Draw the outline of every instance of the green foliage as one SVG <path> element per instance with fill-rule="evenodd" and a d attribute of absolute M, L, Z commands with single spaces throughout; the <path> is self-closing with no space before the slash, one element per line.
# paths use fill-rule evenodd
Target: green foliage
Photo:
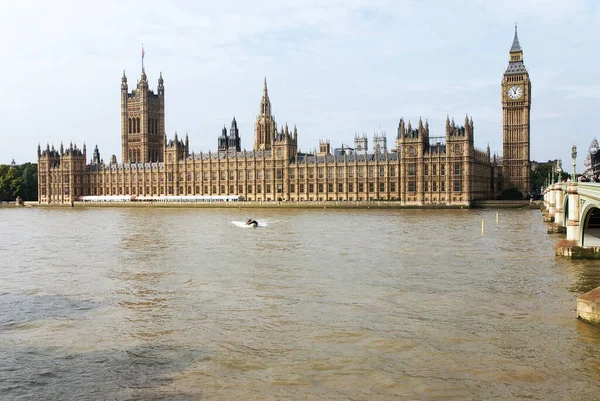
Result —
<path fill-rule="evenodd" d="M 13 167 L 6 165 L 0 165 L 0 201 L 14 201 L 18 195 L 25 201 L 34 201 L 38 199 L 37 182 L 37 164 L 33 163 L 26 163 L 21 165 Z"/>
<path fill-rule="evenodd" d="M 501 200 L 521 200 L 523 199 L 523 195 L 517 188 L 513 187 L 503 191 L 500 197 Z"/>
<path fill-rule="evenodd" d="M 550 173 L 551 176 L 552 168 L 552 164 L 543 164 L 534 169 L 531 173 L 531 180 L 532 186 L 534 193 L 541 193 L 541 188 L 546 186 L 546 181 Z M 563 181 L 569 178 L 571 176 L 567 173 L 562 171 L 561 176 L 558 180 Z M 556 177 L 553 178 L 556 180 Z"/>

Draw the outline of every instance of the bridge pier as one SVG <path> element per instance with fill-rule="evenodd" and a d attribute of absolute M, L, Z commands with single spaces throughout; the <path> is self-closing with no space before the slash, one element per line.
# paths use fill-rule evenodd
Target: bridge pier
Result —
<path fill-rule="evenodd" d="M 566 238 L 557 244 L 555 252 L 556 256 L 562 256 L 574 258 L 578 258 L 585 257 L 581 254 L 583 250 L 579 243 L 580 226 L 579 215 L 579 197 L 576 183 L 569 183 L 567 187 L 568 205 L 568 218 L 566 230 Z"/>
<path fill-rule="evenodd" d="M 554 203 L 553 207 L 554 211 L 552 222 L 548 225 L 547 229 L 549 234 L 558 233 L 566 233 L 566 228 L 564 224 L 563 196 L 562 185 L 559 183 L 553 186 L 554 188 L 553 193 Z"/>
<path fill-rule="evenodd" d="M 550 223 L 554 221 L 555 207 L 555 192 L 554 185 L 549 186 L 545 195 L 547 198 L 547 202 L 545 202 L 546 210 L 543 215 L 544 219 L 544 222 L 548 222 Z"/>
<path fill-rule="evenodd" d="M 595 289 L 578 297 L 577 302 L 577 317 L 581 319 L 591 323 L 600 324 L 600 287 Z"/>

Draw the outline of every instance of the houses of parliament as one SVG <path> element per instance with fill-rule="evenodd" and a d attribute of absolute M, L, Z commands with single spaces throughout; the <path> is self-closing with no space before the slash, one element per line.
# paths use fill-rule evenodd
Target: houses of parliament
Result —
<path fill-rule="evenodd" d="M 131 92 L 124 72 L 121 82 L 121 164 L 114 155 L 105 163 L 96 146 L 88 163 L 86 146 L 38 147 L 38 193 L 40 203 L 70 203 L 85 198 L 130 196 L 134 199 L 153 199 L 202 196 L 231 196 L 248 201 L 395 201 L 407 206 L 448 205 L 469 206 L 473 200 L 496 198 L 505 189 L 516 188 L 526 195 L 530 192 L 530 119 L 531 87 L 516 29 L 509 53 L 509 62 L 501 83 L 503 158 L 490 154 L 490 149 L 481 150 L 474 147 L 474 121 L 466 116 L 462 125 L 447 117 L 443 135 L 430 134 L 429 122 L 420 120 L 415 125 L 400 119 L 394 144 L 389 149 L 385 135 L 374 135 L 370 150 L 367 136 L 355 135 L 353 147 L 331 148 L 330 141 L 320 141 L 318 151 L 303 153 L 298 150 L 298 131 L 296 127 L 278 126 L 274 117 L 265 79 L 259 112 L 254 128 L 254 145 L 251 151 L 241 151 L 241 138 L 235 118 L 217 139 L 217 151 L 195 153 L 189 149 L 189 137 L 167 139 L 165 131 L 165 94 L 162 73 L 158 79 L 156 92 L 150 89 L 144 66 L 136 87 Z"/>

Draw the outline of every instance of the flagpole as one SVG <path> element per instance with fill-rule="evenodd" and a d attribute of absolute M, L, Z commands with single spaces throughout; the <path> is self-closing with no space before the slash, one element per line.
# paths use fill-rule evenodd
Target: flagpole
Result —
<path fill-rule="evenodd" d="M 144 69 L 144 55 L 145 55 L 143 43 L 142 44 L 142 72 Z"/>

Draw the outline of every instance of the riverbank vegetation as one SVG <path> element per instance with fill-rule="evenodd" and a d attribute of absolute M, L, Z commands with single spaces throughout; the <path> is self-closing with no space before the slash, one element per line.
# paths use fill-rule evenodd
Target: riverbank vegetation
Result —
<path fill-rule="evenodd" d="M 16 166 L 0 164 L 0 201 L 14 201 L 19 195 L 23 201 L 36 201 L 38 197 L 37 168 L 37 163 L 26 163 Z"/>

